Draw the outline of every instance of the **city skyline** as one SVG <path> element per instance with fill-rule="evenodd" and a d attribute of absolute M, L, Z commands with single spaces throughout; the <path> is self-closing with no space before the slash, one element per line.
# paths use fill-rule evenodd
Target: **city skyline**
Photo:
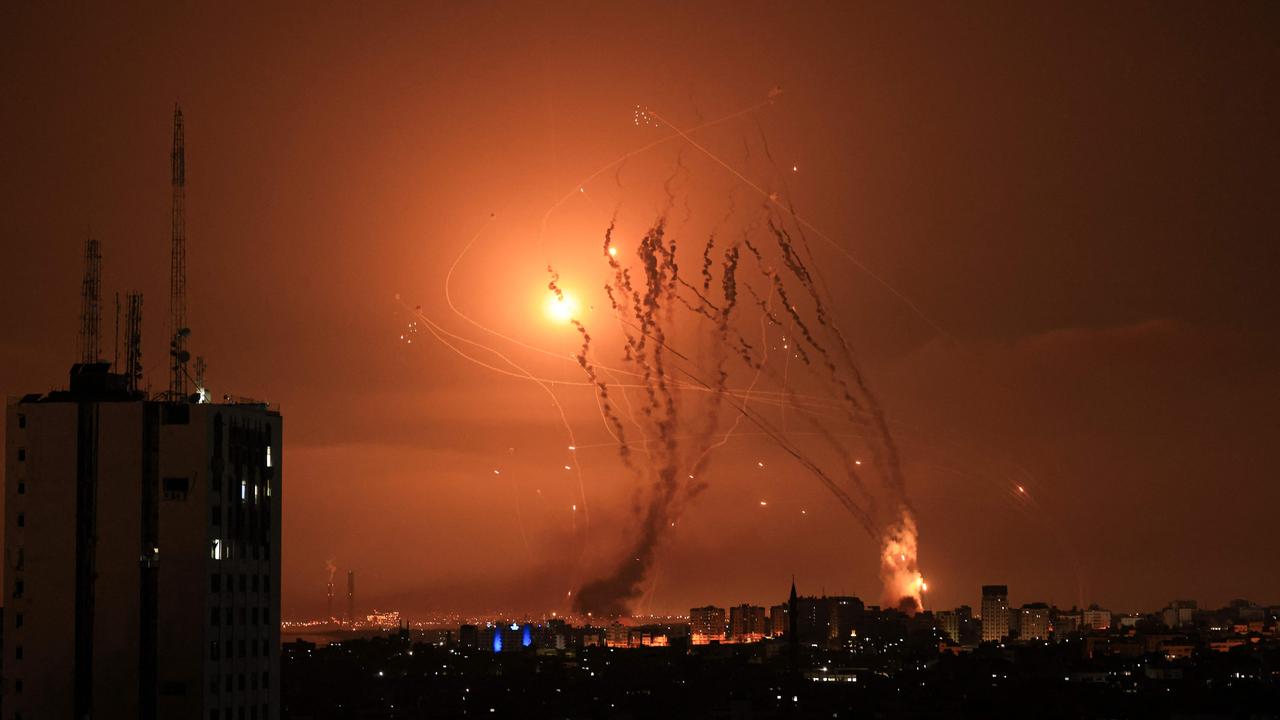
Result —
<path fill-rule="evenodd" d="M 169 250 L 170 127 L 175 99 L 186 113 L 190 350 L 207 357 L 210 390 L 276 402 L 289 417 L 290 495 L 283 511 L 281 617 L 300 618 L 386 609 L 411 617 L 445 611 L 569 612 L 571 598 L 629 547 L 636 484 L 617 459 L 594 398 L 566 389 L 556 396 L 578 434 L 572 445 L 542 386 L 467 363 L 420 326 L 417 312 L 472 341 L 492 340 L 453 311 L 511 338 L 495 346 L 555 382 L 583 382 L 577 332 L 543 313 L 550 263 L 582 302 L 575 311 L 591 329 L 604 327 L 605 307 L 589 301 L 600 243 L 616 215 L 618 245 L 631 254 L 666 205 L 686 247 L 699 246 L 720 216 L 738 233 L 775 191 L 834 244 L 814 240 L 815 266 L 830 272 L 833 305 L 899 444 L 929 611 L 981 604 L 974 588 L 1000 581 L 1025 602 L 1138 611 L 1185 597 L 1216 608 L 1239 596 L 1265 604 L 1280 601 L 1280 561 L 1256 549 L 1280 545 L 1274 522 L 1278 462 L 1267 452 L 1278 385 L 1273 243 L 1276 98 L 1263 5 L 1110 8 L 1105 24 L 1064 8 L 1007 8 L 1006 25 L 972 26 L 964 9 L 934 6 L 927 28 L 902 8 L 752 9 L 723 22 L 709 9 L 684 9 L 662 21 L 620 8 L 481 11 L 472 8 L 316 9 L 284 40 L 270 30 L 289 24 L 279 11 L 6 8 L 2 76 L 13 102 L 0 121 L 16 143 L 6 152 L 5 277 L 0 299 L 0 393 L 14 397 L 61 388 L 76 351 L 80 264 L 88 236 L 101 242 L 104 299 L 138 290 L 149 300 L 140 385 L 159 393 L 171 382 L 163 320 Z M 773 605 L 778 577 L 798 576 L 806 590 L 882 604 L 883 548 L 794 457 L 755 429 L 718 449 L 658 548 L 629 613 L 685 612 L 701 603 Z M 594 177 L 592 172 L 675 131 L 689 131 Z M 589 40 L 600 26 L 631 28 L 614 48 Z M 360 574 L 356 610 L 340 573 Z M 858 445 L 849 458 L 872 464 L 875 447 Z"/>

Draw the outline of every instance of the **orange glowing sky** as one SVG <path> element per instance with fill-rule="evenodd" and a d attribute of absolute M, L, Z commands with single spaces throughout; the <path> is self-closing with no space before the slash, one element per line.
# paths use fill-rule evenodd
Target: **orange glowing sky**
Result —
<path fill-rule="evenodd" d="M 558 397 L 580 435 L 574 450 L 543 387 L 472 364 L 420 332 L 406 336 L 415 305 L 456 333 L 492 344 L 541 376 L 580 382 L 574 317 L 611 340 L 599 289 L 603 230 L 616 218 L 615 242 L 625 257 L 665 206 L 696 244 L 722 218 L 741 225 L 764 201 L 752 186 L 779 191 L 863 265 L 815 244 L 839 313 L 901 438 L 932 608 L 977 603 L 981 583 L 1008 583 L 1013 601 L 1151 608 L 1180 596 L 1211 604 L 1239 596 L 1275 603 L 1280 596 L 1277 523 L 1276 403 L 1280 398 L 1275 235 L 1278 104 L 1274 6 L 1267 4 L 1013 7 L 729 4 L 722 8 L 552 4 L 150 9 L 9 6 L 0 11 L 1 168 L 0 392 L 12 396 L 59 386 L 74 355 L 81 247 L 87 228 L 103 241 L 105 287 L 145 292 L 148 380 L 164 384 L 169 122 L 175 98 L 186 112 L 191 349 L 208 357 L 212 390 L 279 401 L 286 416 L 283 615 L 291 619 L 323 610 L 327 562 L 357 573 L 360 608 L 548 611 L 559 607 L 589 512 L 588 564 L 618 550 L 635 483 L 614 469 L 592 395 L 566 391 Z M 719 451 L 708 482 L 661 551 L 643 611 L 685 611 L 694 604 L 780 601 L 794 573 L 803 593 L 844 592 L 879 601 L 878 547 L 776 448 L 748 434 Z M 761 104 L 777 86 L 775 102 L 693 135 L 705 152 L 677 138 L 590 179 L 597 170 L 669 133 Z M 572 307 L 549 298 L 547 263 L 553 263 Z"/>

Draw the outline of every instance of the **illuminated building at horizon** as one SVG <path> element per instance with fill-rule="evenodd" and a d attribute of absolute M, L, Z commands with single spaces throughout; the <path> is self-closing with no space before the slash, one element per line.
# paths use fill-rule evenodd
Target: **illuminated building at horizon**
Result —
<path fill-rule="evenodd" d="M 1024 604 L 1019 611 L 1019 638 L 1023 640 L 1048 640 L 1050 632 L 1050 609 L 1048 605 L 1042 602 Z"/>
<path fill-rule="evenodd" d="M 712 642 L 721 642 L 725 639 L 726 619 L 726 613 L 724 608 L 708 605 L 708 606 L 691 609 L 689 617 L 691 640 L 692 644 L 706 644 Z"/>
<path fill-rule="evenodd" d="M 1001 642 L 1009 636 L 1010 624 L 1008 601 L 1008 589 L 1006 585 L 984 585 L 982 589 L 981 612 L 981 638 L 983 642 Z"/>
<path fill-rule="evenodd" d="M 743 604 L 729 608 L 729 641 L 740 643 L 745 642 L 756 642 L 764 638 L 767 634 L 768 629 L 765 607 Z"/>

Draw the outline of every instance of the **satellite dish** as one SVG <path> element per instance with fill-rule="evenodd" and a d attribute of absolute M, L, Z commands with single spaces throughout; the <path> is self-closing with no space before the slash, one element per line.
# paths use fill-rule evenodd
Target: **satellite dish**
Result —
<path fill-rule="evenodd" d="M 181 363 L 187 363 L 190 359 L 190 353 L 184 350 L 176 353 L 176 359 Z"/>
<path fill-rule="evenodd" d="M 180 328 L 177 332 L 178 337 L 188 337 L 191 333 L 190 328 Z"/>

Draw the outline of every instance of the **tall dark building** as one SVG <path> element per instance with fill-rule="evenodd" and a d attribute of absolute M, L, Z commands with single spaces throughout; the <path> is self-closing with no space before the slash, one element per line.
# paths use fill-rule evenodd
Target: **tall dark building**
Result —
<path fill-rule="evenodd" d="M 168 390 L 155 396 L 140 390 L 142 295 L 127 294 L 123 369 L 101 359 L 101 253 L 96 239 L 86 242 L 78 360 L 71 368 L 69 388 L 8 402 L 5 413 L 5 586 L 4 641 L 5 718 L 255 718 L 266 720 L 279 717 L 279 638 L 282 418 L 276 410 L 254 401 L 207 402 L 201 357 L 188 373 L 186 310 L 185 169 L 183 118 L 175 107 L 172 164 L 173 189 L 169 344 L 171 380 Z"/>
<path fill-rule="evenodd" d="M 1010 632 L 1010 616 L 1008 600 L 1008 589 L 1006 585 L 984 585 L 982 589 L 981 618 L 982 633 L 981 638 L 983 642 L 999 642 L 1007 638 Z"/>
<path fill-rule="evenodd" d="M 7 684 L 23 691 L 6 693 L 6 717 L 212 717 L 253 707 L 259 719 L 278 717 L 281 448 L 282 416 L 262 404 L 152 400 L 133 390 L 104 363 L 75 365 L 69 390 L 28 396 L 6 406 L 5 648 Z"/>

